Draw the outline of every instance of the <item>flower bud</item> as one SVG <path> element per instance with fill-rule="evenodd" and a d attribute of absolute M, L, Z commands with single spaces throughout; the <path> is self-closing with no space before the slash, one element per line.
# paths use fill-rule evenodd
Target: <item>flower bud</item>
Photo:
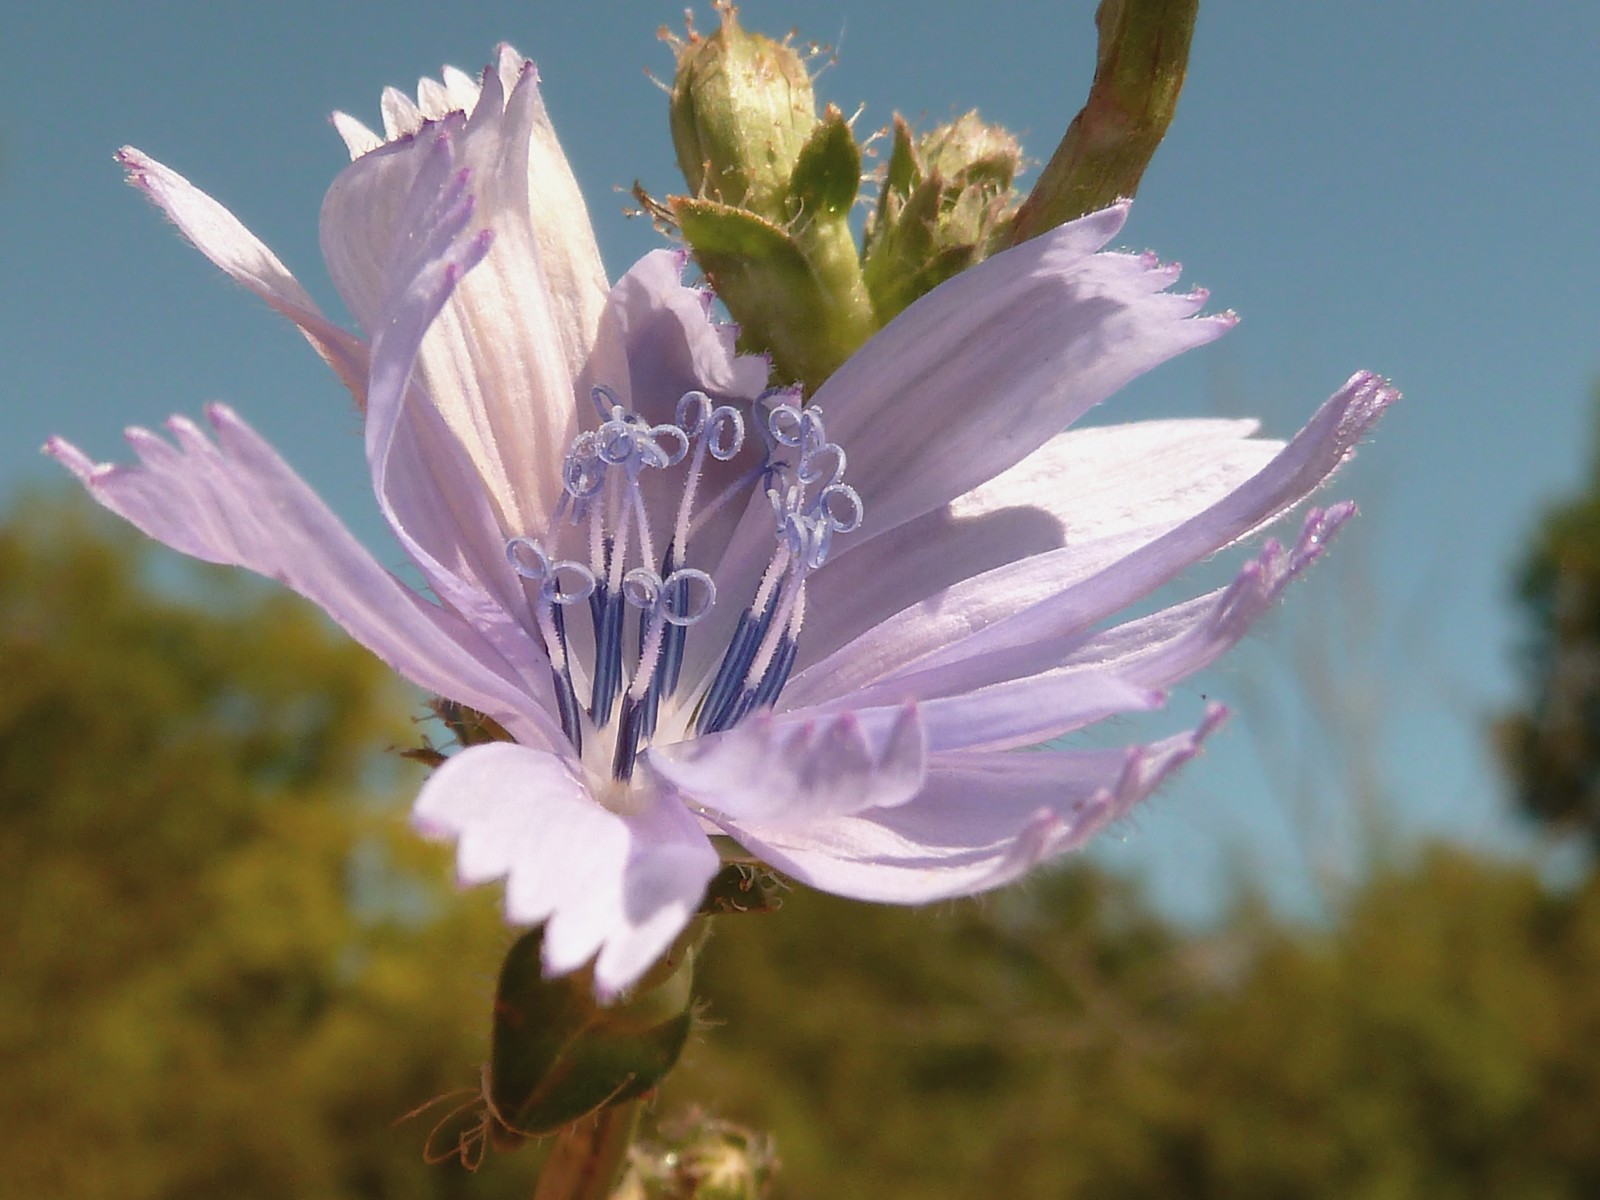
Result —
<path fill-rule="evenodd" d="M 670 39 L 678 56 L 668 115 L 678 161 L 691 193 L 661 204 L 635 189 L 646 210 L 679 230 L 703 272 L 741 329 L 740 349 L 770 355 L 777 382 L 797 381 L 812 391 L 877 329 L 848 220 L 861 182 L 861 155 L 848 121 L 832 105 L 819 118 L 806 59 L 789 45 L 743 30 L 731 3 L 721 2 L 721 29 L 705 38 L 691 28 L 686 39 Z"/>
<path fill-rule="evenodd" d="M 801 382 L 810 393 L 874 333 L 876 326 L 848 218 L 860 185 L 861 157 L 847 119 L 831 105 L 796 154 L 777 205 L 777 219 L 746 207 L 686 196 L 669 197 L 671 215 L 714 289 L 741 328 L 741 349 L 770 355 L 776 380 Z"/>
<path fill-rule="evenodd" d="M 704 38 L 690 29 L 687 39 L 675 42 L 678 58 L 669 107 L 671 133 L 680 167 L 695 196 L 749 211 L 779 223 L 788 218 L 783 204 L 795 164 L 818 121 L 810 76 L 804 58 L 788 45 L 746 30 L 738 24 L 733 4 L 720 3 L 721 29 Z"/>
<path fill-rule="evenodd" d="M 1005 228 L 1011 209 L 1012 184 L 1022 159 L 1020 143 L 1001 127 L 984 123 L 975 112 L 971 112 L 914 140 L 906 122 L 896 117 L 891 154 L 865 241 L 864 276 L 878 323 L 886 323 L 913 301 L 948 278 L 986 258 Z"/>
<path fill-rule="evenodd" d="M 706 921 L 698 920 L 626 996 L 607 1006 L 596 1001 L 590 969 L 546 979 L 541 965 L 542 927 L 520 937 L 507 954 L 496 990 L 489 1062 L 484 1076 L 489 1128 L 495 1146 L 505 1149 L 531 1137 L 555 1131 L 605 1107 L 634 1098 L 656 1087 L 676 1062 L 688 1036 L 692 1018 L 692 986 L 695 957 L 704 938 Z"/>
<path fill-rule="evenodd" d="M 656 1142 L 637 1144 L 630 1151 L 628 1171 L 613 1200 L 760 1200 L 768 1194 L 778 1163 L 771 1138 L 696 1111 L 663 1127 Z"/>

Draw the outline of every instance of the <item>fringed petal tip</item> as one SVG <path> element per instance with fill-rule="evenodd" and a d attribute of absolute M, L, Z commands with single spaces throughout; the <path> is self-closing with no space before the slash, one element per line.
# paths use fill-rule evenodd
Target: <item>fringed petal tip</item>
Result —
<path fill-rule="evenodd" d="M 494 52 L 496 65 L 505 68 L 509 68 L 521 72 L 527 70 L 535 70 L 535 65 L 533 61 L 520 53 L 513 45 L 506 41 L 502 41 L 495 45 Z"/>
<path fill-rule="evenodd" d="M 430 839 L 456 842 L 456 877 L 463 886 L 504 879 L 506 919 L 516 926 L 544 925 L 543 967 L 547 975 L 563 975 L 593 962 L 596 996 L 606 1002 L 629 988 L 665 950 L 694 915 L 719 859 L 693 817 L 675 801 L 662 800 L 626 817 L 597 804 L 565 759 L 511 742 L 474 746 L 450 758 L 426 781 L 413 806 L 412 826 Z"/>
<path fill-rule="evenodd" d="M 109 468 L 110 464 L 98 464 L 74 444 L 59 436 L 55 435 L 50 437 L 41 448 L 41 453 L 53 458 L 60 463 L 78 479 L 86 484 L 96 474 Z"/>
<path fill-rule="evenodd" d="M 1045 844 L 1043 855 L 1030 865 L 1079 849 L 1106 828 L 1127 816 L 1186 764 L 1198 756 L 1209 737 L 1227 721 L 1231 711 L 1221 703 L 1210 703 L 1200 722 L 1190 733 L 1160 743 L 1130 747 L 1127 751 L 1123 767 L 1114 783 L 1098 791 L 1065 821 L 1058 817 L 1058 829 Z"/>
<path fill-rule="evenodd" d="M 537 87 L 542 81 L 535 62 L 524 56 L 507 42 L 499 42 L 495 49 L 495 61 L 485 71 L 493 70 L 500 79 L 504 93 L 507 97 L 516 87 L 525 82 Z"/>
<path fill-rule="evenodd" d="M 124 145 L 114 153 L 113 158 L 126 171 L 126 181 L 131 185 L 143 189 L 147 187 L 146 170 L 152 162 L 141 151 L 130 145 Z"/>
<path fill-rule="evenodd" d="M 1209 703 L 1200 722 L 1190 733 L 1155 744 L 1128 747 L 1117 779 L 1066 811 L 1042 805 L 1017 835 L 986 881 L 973 889 L 974 893 L 1010 884 L 1040 865 L 1079 849 L 1110 826 L 1125 818 L 1188 762 L 1198 756 L 1205 742 L 1231 715 L 1225 705 Z"/>
<path fill-rule="evenodd" d="M 981 893 L 1007 885 L 1040 864 L 1077 849 L 1128 813 L 1198 753 L 1203 743 L 1227 718 L 1226 708 L 1212 704 L 1194 730 L 1126 750 L 1044 751 L 1021 755 L 1005 752 L 939 756 L 921 796 L 902 807 L 821 821 L 800 830 L 761 830 L 740 837 L 749 850 L 799 881 L 832 893 L 876 902 L 918 904 Z"/>
<path fill-rule="evenodd" d="M 1244 567 L 1230 592 L 1243 586 L 1261 594 L 1261 608 L 1276 599 L 1289 584 L 1322 555 L 1341 528 L 1358 510 L 1353 502 L 1345 501 L 1323 508 L 1313 508 L 1306 513 L 1301 530 L 1292 547 L 1287 550 L 1275 537 L 1264 543 L 1258 555 Z"/>
<path fill-rule="evenodd" d="M 1324 508 L 1313 508 L 1307 512 L 1301 531 L 1284 564 L 1282 572 L 1284 583 L 1294 578 L 1321 555 L 1341 528 L 1359 511 L 1353 501 L 1341 501 Z"/>
<path fill-rule="evenodd" d="M 1126 196 L 1118 198 L 1104 208 L 1075 219 L 1066 225 L 1078 225 L 1095 230 L 1097 234 L 1102 229 L 1107 230 L 1102 246 L 1118 233 L 1126 223 L 1134 203 L 1133 197 Z"/>
<path fill-rule="evenodd" d="M 355 160 L 370 152 L 379 148 L 384 144 L 384 139 L 356 118 L 342 111 L 335 111 L 329 115 L 329 121 L 345 144 L 351 160 Z"/>
<path fill-rule="evenodd" d="M 1353 374 L 1330 402 L 1340 404 L 1338 435 L 1341 440 L 1353 445 L 1360 440 L 1385 410 L 1401 398 L 1401 392 L 1385 378 L 1373 372 L 1364 370 Z"/>

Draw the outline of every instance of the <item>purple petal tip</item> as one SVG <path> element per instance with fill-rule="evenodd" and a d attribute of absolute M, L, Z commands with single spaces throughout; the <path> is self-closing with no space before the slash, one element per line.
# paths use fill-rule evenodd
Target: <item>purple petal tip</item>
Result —
<path fill-rule="evenodd" d="M 58 436 L 51 436 L 41 448 L 42 453 L 54 458 L 80 480 L 88 480 L 96 469 L 96 465 L 86 454 L 73 444 Z"/>

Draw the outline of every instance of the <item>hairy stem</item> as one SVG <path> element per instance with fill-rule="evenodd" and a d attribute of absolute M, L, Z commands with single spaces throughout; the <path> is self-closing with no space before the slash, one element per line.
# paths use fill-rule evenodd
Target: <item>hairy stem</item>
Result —
<path fill-rule="evenodd" d="M 593 1115 L 572 1123 L 555 1136 L 555 1142 L 541 1174 L 532 1200 L 606 1200 L 616 1185 L 638 1120 L 640 1101 L 632 1100 L 608 1106 Z"/>
<path fill-rule="evenodd" d="M 1133 193 L 1172 119 L 1184 79 L 1199 0 L 1102 0 L 1096 16 L 1099 38 L 1097 66 L 1087 103 L 1075 118 L 1029 196 L 1015 216 L 1003 244 L 1012 246 Z"/>

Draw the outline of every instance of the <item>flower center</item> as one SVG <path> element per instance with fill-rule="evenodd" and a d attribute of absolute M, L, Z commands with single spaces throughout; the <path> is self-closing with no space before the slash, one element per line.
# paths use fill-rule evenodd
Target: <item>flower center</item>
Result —
<path fill-rule="evenodd" d="M 864 513 L 860 496 L 844 481 L 845 451 L 827 439 L 821 411 L 803 408 L 791 393 L 771 392 L 753 402 L 751 419 L 764 445 L 763 455 L 696 510 L 709 459 L 731 463 L 746 445 L 746 417 L 694 390 L 679 398 L 672 422 L 653 425 L 624 407 L 610 389 L 599 387 L 592 394 L 601 423 L 575 437 L 562 463 L 563 490 L 544 540 L 516 536 L 507 542 L 507 559 L 524 580 L 551 666 L 561 726 L 574 747 L 623 785 L 631 778 L 638 753 L 654 736 L 665 702 L 687 716 L 681 731 L 704 735 L 730 728 L 751 712 L 774 705 L 794 665 L 803 615 L 806 576 L 826 561 L 834 535 L 857 529 Z M 707 571 L 683 563 L 693 535 L 710 517 L 758 487 L 764 489 L 775 518 L 773 554 L 723 650 L 716 671 L 702 679 L 680 680 L 689 629 L 705 620 L 719 600 L 717 583 Z M 570 637 L 567 610 L 587 599 L 589 627 L 584 638 Z M 556 546 L 581 540 L 587 544 L 587 563 L 557 556 Z M 663 547 L 651 520 L 661 521 L 671 509 L 674 518 Z"/>

